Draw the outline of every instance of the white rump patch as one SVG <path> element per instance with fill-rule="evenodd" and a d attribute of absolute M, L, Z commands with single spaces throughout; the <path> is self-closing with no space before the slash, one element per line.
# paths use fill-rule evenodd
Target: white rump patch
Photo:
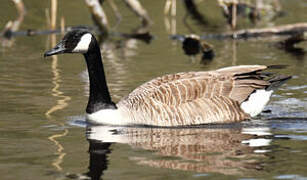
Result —
<path fill-rule="evenodd" d="M 92 37 L 93 36 L 89 33 L 87 33 L 83 35 L 77 45 L 73 50 L 73 52 L 80 53 L 86 53 L 88 50 Z"/>
<path fill-rule="evenodd" d="M 264 108 L 269 101 L 270 97 L 273 92 L 273 90 L 267 91 L 263 89 L 259 90 L 257 90 L 249 96 L 248 100 L 244 101 L 240 106 L 243 111 L 248 114 L 252 117 L 254 117 L 261 113 Z"/>

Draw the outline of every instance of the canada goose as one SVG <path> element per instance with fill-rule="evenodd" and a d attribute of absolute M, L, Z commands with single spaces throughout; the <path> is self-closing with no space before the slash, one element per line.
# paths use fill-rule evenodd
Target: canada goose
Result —
<path fill-rule="evenodd" d="M 126 125 L 176 126 L 183 126 L 201 124 L 238 122 L 258 115 L 263 109 L 268 102 L 273 90 L 290 78 L 290 76 L 278 76 L 265 80 L 270 74 L 262 71 L 268 68 L 274 68 L 274 66 L 254 65 L 247 65 L 228 67 L 213 71 L 201 72 L 189 72 L 173 74 L 162 76 L 145 83 L 137 88 L 127 96 L 122 98 L 116 105 L 111 99 L 107 85 L 101 57 L 100 49 L 95 37 L 90 32 L 83 30 L 73 30 L 65 35 L 62 41 L 58 43 L 55 47 L 44 54 L 45 57 L 57 54 L 66 53 L 80 53 L 84 55 L 86 61 L 89 74 L 90 86 L 90 92 L 88 104 L 86 110 L 88 122 L 97 124 Z"/>

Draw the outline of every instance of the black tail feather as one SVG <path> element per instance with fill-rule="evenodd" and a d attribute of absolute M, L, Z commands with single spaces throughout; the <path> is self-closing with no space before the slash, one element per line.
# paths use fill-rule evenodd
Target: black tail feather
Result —
<path fill-rule="evenodd" d="M 278 76 L 276 76 L 268 80 L 270 83 L 270 85 L 265 89 L 268 90 L 274 90 L 281 86 L 282 85 L 287 81 L 292 78 L 292 76 L 280 75 Z"/>
<path fill-rule="evenodd" d="M 290 65 L 270 65 L 266 67 L 269 69 L 283 69 L 289 66 Z"/>

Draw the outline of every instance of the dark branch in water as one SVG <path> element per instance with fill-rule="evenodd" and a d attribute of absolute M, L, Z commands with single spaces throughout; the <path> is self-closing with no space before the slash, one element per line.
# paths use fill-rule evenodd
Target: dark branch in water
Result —
<path fill-rule="evenodd" d="M 130 39 L 135 39 L 143 41 L 148 44 L 150 43 L 153 38 L 153 36 L 149 31 L 145 31 L 144 29 L 144 31 L 140 31 L 129 33 L 111 32 L 110 31 L 108 35 L 110 36 L 123 38 Z M 29 29 L 25 31 L 15 31 L 17 32 L 10 31 L 9 37 L 24 36 L 47 35 L 52 34 L 61 34 L 62 32 L 62 30 L 61 29 L 49 30 L 35 30 Z M 84 29 L 89 31 L 94 32 L 98 35 L 104 35 L 104 32 L 101 32 L 97 27 L 87 26 L 73 26 L 71 27 L 66 27 L 64 30 L 64 32 L 66 32 L 77 29 Z M 3 37 L 6 37 L 4 33 Z"/>
<path fill-rule="evenodd" d="M 299 43 L 307 40 L 304 35 L 304 33 L 298 33 L 300 34 L 296 34 L 284 40 L 278 42 L 274 44 L 276 48 L 283 50 L 288 53 L 294 56 L 298 59 L 303 59 L 306 53 L 304 49 L 304 48 L 299 47 L 295 46 Z"/>
<path fill-rule="evenodd" d="M 201 39 L 230 39 L 228 38 L 235 39 L 241 39 L 258 38 L 269 37 L 273 36 L 294 35 L 299 33 L 303 33 L 307 31 L 307 23 L 297 23 L 295 24 L 291 24 L 273 27 L 268 28 L 252 29 L 245 29 L 232 32 L 228 33 L 214 34 L 209 34 L 203 35 L 202 34 Z"/>
<path fill-rule="evenodd" d="M 17 36 L 27 36 L 44 35 L 55 34 L 59 34 L 61 33 L 61 29 L 49 30 L 39 30 L 27 29 L 29 30 L 21 31 L 10 31 L 9 34 L 9 38 Z M 86 29 L 90 31 L 99 31 L 94 28 L 95 27 L 85 26 L 75 26 L 71 27 L 66 27 L 64 30 L 65 32 L 70 31 L 76 29 Z M 2 37 L 8 38 L 7 35 L 3 34 Z"/>

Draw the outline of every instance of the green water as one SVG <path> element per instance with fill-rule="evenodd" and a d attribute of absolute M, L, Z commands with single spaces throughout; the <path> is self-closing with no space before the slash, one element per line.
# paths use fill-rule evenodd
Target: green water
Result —
<path fill-rule="evenodd" d="M 105 179 L 239 179 L 307 179 L 307 101 L 306 94 L 307 90 L 306 57 L 297 57 L 276 48 L 271 40 L 231 41 L 208 40 L 214 45 L 216 56 L 212 62 L 201 64 L 199 55 L 192 59 L 184 55 L 180 43 L 169 39 L 169 33 L 165 26 L 165 18 L 171 21 L 170 16 L 164 16 L 163 11 L 165 1 L 142 1 L 154 23 L 150 30 L 154 37 L 150 45 L 138 40 L 115 38 L 102 44 L 106 75 L 113 100 L 117 101 L 141 84 L 155 77 L 168 73 L 187 71 L 204 71 L 232 65 L 249 64 L 289 64 L 288 68 L 278 71 L 283 74 L 293 75 L 293 79 L 278 90 L 267 108 L 272 113 L 264 113 L 255 120 L 225 127 L 209 127 L 180 129 L 136 128 L 119 128 L 115 131 L 107 127 L 85 127 L 84 114 L 88 96 L 88 83 L 85 63 L 81 55 L 62 55 L 55 59 L 42 57 L 44 51 L 51 47 L 51 37 L 44 35 L 27 37 L 19 36 L 12 39 L 10 47 L 0 46 L 0 169 L 1 179 L 80 179 L 88 174 Z M 209 21 L 208 28 L 199 25 L 189 17 L 187 22 L 198 35 L 206 31 L 221 32 L 229 30 L 215 1 L 203 1 L 198 5 Z M 84 1 L 59 1 L 58 20 L 63 16 L 67 25 L 92 25 L 91 18 Z M 286 15 L 271 22 L 259 24 L 259 27 L 307 21 L 307 4 L 304 0 L 281 1 Z M 49 8 L 49 2 L 34 0 L 25 2 L 28 12 L 19 30 L 46 29 L 45 8 Z M 116 1 L 123 18 L 120 24 L 114 31 L 129 33 L 139 27 L 140 21 L 123 3 Z M 0 6 L 0 24 L 1 30 L 6 22 L 16 18 L 16 11 L 14 5 L 10 0 Z M 177 1 L 176 30 L 178 34 L 191 33 L 182 20 L 186 12 L 182 2 Z M 115 17 L 107 3 L 105 8 L 111 25 L 115 25 Z M 250 23 L 242 22 L 239 27 L 251 27 Z M 306 42 L 298 45 L 306 49 Z M 57 41 L 62 37 L 58 34 Z M 105 142 L 112 142 L 110 146 Z"/>

